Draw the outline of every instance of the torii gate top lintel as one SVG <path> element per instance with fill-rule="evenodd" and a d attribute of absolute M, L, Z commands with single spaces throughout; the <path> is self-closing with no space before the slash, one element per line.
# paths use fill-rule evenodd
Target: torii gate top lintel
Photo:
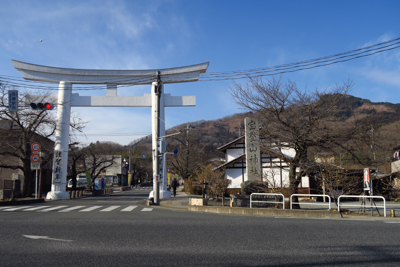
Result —
<path fill-rule="evenodd" d="M 72 84 L 123 84 L 150 84 L 155 81 L 157 71 L 159 71 L 163 83 L 177 83 L 197 81 L 201 73 L 205 73 L 210 63 L 208 62 L 192 65 L 173 68 L 161 69 L 137 70 L 111 70 L 81 69 L 65 68 L 46 66 L 28 63 L 15 60 L 11 60 L 14 67 L 21 72 L 24 79 L 36 81 L 58 83 L 61 81 L 69 82 Z"/>

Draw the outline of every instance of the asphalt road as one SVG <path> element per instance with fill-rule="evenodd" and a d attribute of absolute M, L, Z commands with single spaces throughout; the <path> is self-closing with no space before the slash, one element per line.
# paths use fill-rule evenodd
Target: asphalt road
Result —
<path fill-rule="evenodd" d="M 141 206 L 139 201 L 147 196 L 148 192 L 134 190 L 107 197 L 101 197 L 79 200 L 55 201 L 35 210 L 28 210 L 42 205 L 34 204 L 26 208 L 10 211 L 0 210 L 0 266 L 398 266 L 400 261 L 400 221 L 387 220 L 309 219 L 261 217 L 199 213 L 157 207 L 150 209 L 145 206 Z M 94 206 L 102 206 L 88 212 L 81 211 Z M 61 206 L 65 207 L 43 212 L 44 208 L 54 208 Z M 74 209 L 77 206 L 85 206 Z"/>

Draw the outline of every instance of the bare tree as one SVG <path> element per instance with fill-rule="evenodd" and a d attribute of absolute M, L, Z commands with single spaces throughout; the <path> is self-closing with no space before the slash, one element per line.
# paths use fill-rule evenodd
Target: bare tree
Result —
<path fill-rule="evenodd" d="M 170 163 L 172 165 L 175 172 L 177 174 L 185 180 L 187 180 L 190 175 L 203 164 L 204 160 L 204 147 L 201 143 L 201 135 L 194 130 L 187 129 L 186 133 L 172 137 L 171 139 L 172 141 L 170 147 L 177 147 L 178 151 L 179 151 L 177 155 L 173 157 Z"/>
<path fill-rule="evenodd" d="M 42 150 L 46 151 L 46 156 L 42 161 L 42 165 L 51 160 L 53 153 L 54 145 L 50 138 L 54 135 L 56 127 L 55 111 L 33 110 L 25 104 L 25 99 L 30 93 L 19 91 L 18 108 L 18 112 L 10 112 L 8 108 L 8 89 L 13 89 L 4 84 L 0 84 L 0 120 L 2 123 L 2 127 L 0 131 L 1 147 L 0 155 L 3 159 L 0 164 L 1 168 L 20 170 L 24 173 L 24 181 L 22 197 L 32 196 L 33 184 L 33 176 L 31 168 L 31 144 L 34 142 L 40 142 L 42 146 Z M 75 130 L 81 130 L 85 125 L 77 117 L 73 117 L 71 121 L 71 127 Z M 47 95 L 43 94 L 34 99 L 38 102 L 43 102 Z"/>
<path fill-rule="evenodd" d="M 328 157 L 318 159 L 318 164 L 315 164 L 315 169 L 318 173 L 315 177 L 316 182 L 318 186 L 318 192 L 322 194 L 329 195 L 333 200 L 337 208 L 338 197 L 341 195 L 357 195 L 361 193 L 363 188 L 362 185 L 363 170 L 357 169 L 343 168 L 332 163 Z"/>
<path fill-rule="evenodd" d="M 267 81 L 257 78 L 249 78 L 249 82 L 244 85 L 236 83 L 230 92 L 236 102 L 245 109 L 255 112 L 259 116 L 264 127 L 262 134 L 269 137 L 273 140 L 279 140 L 280 148 L 287 146 L 295 150 L 295 154 L 289 163 L 289 194 L 295 194 L 302 177 L 313 167 L 310 152 L 311 148 L 317 151 L 340 149 L 354 155 L 351 140 L 355 140 L 360 132 L 360 125 L 355 121 L 349 121 L 343 120 L 337 115 L 347 94 L 354 84 L 350 80 L 322 90 L 316 89 L 312 91 L 299 89 L 295 83 L 290 81 L 283 83 L 281 79 L 274 79 Z"/>
<path fill-rule="evenodd" d="M 101 142 L 97 141 L 96 143 L 92 143 L 88 146 L 84 148 L 82 152 L 84 156 L 81 160 L 82 162 L 81 169 L 83 166 L 83 170 L 89 170 L 91 175 L 92 183 L 93 186 L 96 178 L 100 175 L 108 168 L 115 166 L 119 164 L 118 159 L 121 157 L 117 157 L 122 154 L 124 150 L 123 146 L 113 142 Z"/>
<path fill-rule="evenodd" d="M 86 170 L 82 167 L 83 165 L 84 158 L 86 157 L 85 150 L 76 143 L 74 143 L 69 145 L 68 162 L 68 176 L 71 177 L 72 183 L 72 190 L 75 190 L 76 188 L 77 183 L 76 179 L 78 175 L 85 172 Z"/>

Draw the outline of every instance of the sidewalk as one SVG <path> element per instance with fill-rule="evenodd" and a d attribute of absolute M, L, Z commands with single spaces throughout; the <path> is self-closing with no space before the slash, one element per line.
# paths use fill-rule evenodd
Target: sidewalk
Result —
<path fill-rule="evenodd" d="M 161 199 L 159 205 L 165 207 L 180 209 L 186 209 L 186 211 L 189 207 L 189 198 L 200 198 L 203 196 L 195 195 L 189 195 L 182 191 L 184 187 L 182 186 L 181 186 L 177 188 L 177 192 L 176 197 L 174 197 L 171 189 L 171 198 Z M 222 207 L 222 203 L 220 198 L 219 197 L 219 201 L 215 201 L 209 200 L 208 202 L 208 206 L 218 206 Z M 224 200 L 224 204 L 225 208 L 230 206 L 229 198 L 225 198 Z"/>
<path fill-rule="evenodd" d="M 400 218 L 400 214 L 396 212 L 396 217 L 390 217 L 390 208 L 387 206 L 387 217 L 366 215 L 354 213 L 348 214 L 341 214 L 336 211 L 321 210 L 301 209 L 294 210 L 286 209 L 285 210 L 279 209 L 248 208 L 237 207 L 231 208 L 229 198 L 225 198 L 224 202 L 224 206 L 222 206 L 221 200 L 215 201 L 209 200 L 207 206 L 189 206 L 189 198 L 193 197 L 196 198 L 201 198 L 201 196 L 195 195 L 189 195 L 182 191 L 183 187 L 177 188 L 177 196 L 166 199 L 160 199 L 159 206 L 166 208 L 179 209 L 199 212 L 220 213 L 237 214 L 259 216 L 280 216 L 285 217 L 308 218 L 318 218 L 345 219 L 378 220 L 398 221 Z M 400 209 L 400 202 L 399 207 Z"/>
<path fill-rule="evenodd" d="M 376 220 L 382 220 L 399 221 L 400 217 L 400 203 L 387 203 L 387 217 L 379 216 L 364 215 L 355 213 L 346 214 L 335 211 L 321 210 L 322 209 L 317 210 L 304 208 L 299 210 L 258 208 L 235 207 L 231 208 L 229 198 L 224 198 L 224 206 L 222 206 L 221 198 L 217 201 L 209 200 L 207 206 L 189 206 L 189 198 L 202 198 L 198 195 L 188 195 L 183 191 L 183 186 L 180 186 L 177 190 L 176 197 L 160 199 L 159 205 L 153 207 L 158 207 L 185 210 L 199 212 L 217 213 L 238 214 L 254 216 L 274 216 L 285 217 L 308 218 L 333 218 L 353 219 Z M 50 201 L 43 198 L 41 199 L 28 198 L 24 199 L 19 199 L 12 201 L 0 201 L 0 206 L 6 206 L 23 205 Z M 395 208 L 397 217 L 390 217 L 390 210 Z M 92 193 L 85 193 L 82 198 L 88 198 L 92 197 Z M 121 188 L 115 187 L 113 193 L 119 192 Z"/>

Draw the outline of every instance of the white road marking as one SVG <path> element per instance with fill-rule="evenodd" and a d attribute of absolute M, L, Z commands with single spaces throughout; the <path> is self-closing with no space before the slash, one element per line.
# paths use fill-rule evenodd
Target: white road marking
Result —
<path fill-rule="evenodd" d="M 2 211 L 13 211 L 26 208 L 29 208 L 29 206 L 18 206 L 20 207 L 9 208 Z"/>
<path fill-rule="evenodd" d="M 101 212 L 106 212 L 111 211 L 121 206 L 111 206 L 105 209 L 99 211 Z"/>
<path fill-rule="evenodd" d="M 39 212 L 45 212 L 52 211 L 58 209 L 60 209 L 68 206 L 54 206 L 56 207 L 52 207 L 47 209 L 41 210 L 36 211 Z"/>
<path fill-rule="evenodd" d="M 79 211 L 80 212 L 87 212 L 100 208 L 104 206 L 93 206 Z"/>
<path fill-rule="evenodd" d="M 85 208 L 84 207 L 86 206 L 66 206 L 62 205 L 64 206 L 33 206 L 35 207 L 29 206 L 9 207 L 4 207 L 0 208 L 1 211 L 14 211 L 19 210 L 26 211 L 47 212 L 51 211 L 66 212 L 75 211 L 84 212 L 88 212 L 105 207 L 103 206 L 92 206 Z M 98 211 L 103 212 L 110 212 L 122 206 L 111 206 L 107 207 L 106 205 L 106 208 Z M 128 212 L 132 211 L 137 208 L 139 206 L 135 206 L 131 205 L 132 206 L 127 206 L 121 210 L 119 211 L 124 212 Z M 152 208 L 144 208 L 140 211 L 151 211 L 154 209 Z M 78 209 L 82 209 L 83 210 L 78 210 Z"/>
<path fill-rule="evenodd" d="M 140 211 L 151 211 L 154 209 L 152 208 L 144 208 Z"/>
<path fill-rule="evenodd" d="M 127 208 L 120 210 L 123 211 L 131 211 L 136 208 L 138 207 L 136 206 L 128 206 Z"/>
<path fill-rule="evenodd" d="M 49 207 L 47 206 L 40 206 L 36 207 L 30 208 L 23 210 L 26 211 L 32 211 L 44 208 Z"/>
<path fill-rule="evenodd" d="M 56 241 L 70 242 L 73 240 L 69 240 L 61 239 L 51 238 L 47 236 L 39 236 L 27 235 L 23 235 L 24 237 L 32 239 L 42 239 Z"/>
<path fill-rule="evenodd" d="M 77 209 L 85 207 L 86 206 L 76 206 L 72 207 L 59 211 L 57 212 L 67 212 Z"/>

